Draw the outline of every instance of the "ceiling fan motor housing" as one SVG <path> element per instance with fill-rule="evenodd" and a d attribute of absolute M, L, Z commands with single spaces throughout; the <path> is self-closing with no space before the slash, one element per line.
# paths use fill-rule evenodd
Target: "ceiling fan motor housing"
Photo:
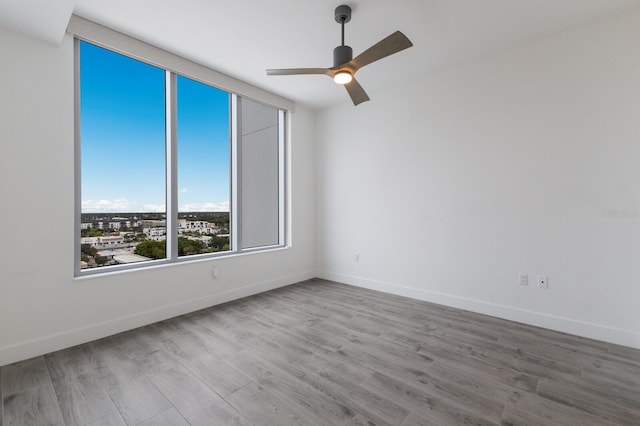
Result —
<path fill-rule="evenodd" d="M 342 45 L 337 47 L 333 51 L 333 63 L 334 67 L 338 67 L 352 60 L 353 56 L 352 48 L 350 46 Z"/>

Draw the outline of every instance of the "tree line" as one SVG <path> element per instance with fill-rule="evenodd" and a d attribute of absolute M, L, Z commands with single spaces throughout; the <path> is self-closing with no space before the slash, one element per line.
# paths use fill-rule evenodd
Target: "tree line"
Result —
<path fill-rule="evenodd" d="M 214 236 L 210 241 L 208 246 L 203 241 L 197 240 L 193 240 L 183 237 L 178 237 L 178 256 L 187 256 L 197 254 L 229 250 L 229 243 L 227 237 L 222 237 Z M 134 253 L 138 255 L 147 257 L 153 259 L 161 259 L 166 258 L 166 241 L 145 240 L 137 244 Z"/>

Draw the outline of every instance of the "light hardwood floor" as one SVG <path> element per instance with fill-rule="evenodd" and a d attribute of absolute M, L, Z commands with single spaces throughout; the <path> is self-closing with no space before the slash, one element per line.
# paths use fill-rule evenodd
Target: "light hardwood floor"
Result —
<path fill-rule="evenodd" d="M 409 299 L 315 279 L 176 318 L 0 368 L 0 425 L 260 425 L 453 425 L 457 424 L 552 425 L 640 425 L 640 351 Z"/>

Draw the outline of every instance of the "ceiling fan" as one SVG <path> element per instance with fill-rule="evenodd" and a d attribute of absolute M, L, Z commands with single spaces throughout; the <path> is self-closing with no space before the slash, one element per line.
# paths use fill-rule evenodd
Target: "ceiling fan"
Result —
<path fill-rule="evenodd" d="M 344 85 L 355 106 L 370 99 L 362 87 L 355 78 L 355 73 L 361 68 L 371 63 L 413 46 L 412 42 L 401 32 L 397 31 L 370 47 L 355 58 L 353 58 L 352 48 L 344 44 L 344 27 L 351 19 L 351 8 L 346 5 L 340 5 L 335 10 L 335 19 L 341 26 L 341 45 L 336 47 L 333 52 L 333 68 L 305 68 L 283 69 L 266 69 L 267 75 L 287 75 L 318 74 L 330 76 L 338 84 Z"/>

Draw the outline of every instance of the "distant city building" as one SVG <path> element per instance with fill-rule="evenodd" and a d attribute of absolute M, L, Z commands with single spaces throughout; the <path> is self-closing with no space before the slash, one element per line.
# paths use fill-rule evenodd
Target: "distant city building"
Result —
<path fill-rule="evenodd" d="M 151 260 L 150 258 L 143 256 L 135 254 L 119 254 L 113 256 L 113 260 L 120 264 L 126 264 L 139 262 Z"/>
<path fill-rule="evenodd" d="M 144 228 L 166 227 L 166 220 L 151 220 L 145 219 L 141 221 L 140 220 L 140 225 Z"/>
<path fill-rule="evenodd" d="M 203 233 L 216 234 L 220 232 L 220 230 L 215 223 L 204 221 L 195 221 L 184 219 L 178 219 L 178 233 L 191 232 L 198 232 Z"/>
<path fill-rule="evenodd" d="M 114 217 L 110 218 L 101 218 L 90 221 L 86 221 L 81 223 L 81 229 L 85 230 L 93 228 L 95 229 L 104 230 L 110 229 L 111 230 L 118 230 L 124 227 L 131 228 L 140 226 L 141 224 L 137 217 L 130 218 L 118 217 Z M 164 223 L 166 221 L 156 221 Z"/>
<path fill-rule="evenodd" d="M 143 228 L 143 232 L 145 235 L 147 239 L 152 240 L 158 241 L 162 241 L 166 240 L 166 228 L 162 227 L 153 227 L 151 228 Z"/>
<path fill-rule="evenodd" d="M 103 247 L 117 245 L 124 243 L 124 235 L 105 235 L 107 236 L 87 237 L 81 237 L 81 244 L 89 244 L 95 247 Z"/>
<path fill-rule="evenodd" d="M 209 244 L 213 238 L 212 236 L 187 236 L 186 238 L 193 241 L 200 241 L 206 244 L 206 245 L 210 245 Z"/>

